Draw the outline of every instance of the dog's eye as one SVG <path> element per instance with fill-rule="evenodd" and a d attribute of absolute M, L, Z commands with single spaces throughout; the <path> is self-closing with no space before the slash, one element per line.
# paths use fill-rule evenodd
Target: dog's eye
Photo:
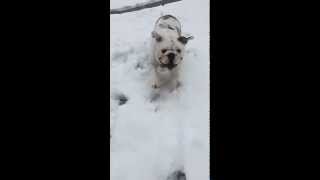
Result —
<path fill-rule="evenodd" d="M 164 49 L 163 48 L 162 53 L 166 53 L 166 51 L 168 50 Z"/>
<path fill-rule="evenodd" d="M 179 49 L 176 50 L 178 51 L 176 52 L 181 53 L 181 50 Z"/>

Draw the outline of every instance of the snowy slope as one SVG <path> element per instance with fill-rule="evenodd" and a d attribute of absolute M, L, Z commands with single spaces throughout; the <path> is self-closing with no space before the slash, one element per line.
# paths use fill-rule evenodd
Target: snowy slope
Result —
<path fill-rule="evenodd" d="M 110 124 L 112 136 L 110 147 L 110 161 L 111 180 L 166 180 L 169 174 L 176 170 L 183 170 L 186 174 L 188 180 L 209 180 L 209 174 L 209 0 L 183 0 L 183 1 L 165 5 L 166 6 L 117 15 L 110 16 L 111 27 L 110 32 L 111 85 L 110 102 L 111 120 Z M 187 51 L 182 66 L 181 80 L 183 84 L 179 92 L 162 94 L 159 100 L 155 102 L 150 102 L 150 96 L 151 88 L 147 82 L 150 75 L 149 59 L 150 34 L 156 20 L 163 14 L 171 14 L 177 17 L 182 23 L 182 31 L 193 35 L 195 39 L 189 42 L 186 47 Z M 110 0 L 111 9 L 142 2 L 147 0 Z"/>

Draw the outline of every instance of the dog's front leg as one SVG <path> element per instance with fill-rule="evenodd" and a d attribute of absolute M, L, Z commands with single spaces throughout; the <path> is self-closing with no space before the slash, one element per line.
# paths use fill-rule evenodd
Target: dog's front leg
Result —
<path fill-rule="evenodd" d="M 152 84 L 152 88 L 155 89 L 159 89 L 160 85 L 159 87 L 159 82 L 156 80 L 154 80 Z"/>
<path fill-rule="evenodd" d="M 151 80 L 152 82 L 152 88 L 155 89 L 159 89 L 160 87 L 160 80 L 158 76 L 157 77 L 157 72 L 153 72 L 153 75 Z"/>
<path fill-rule="evenodd" d="M 156 76 L 155 71 L 151 79 L 151 93 L 150 102 L 152 102 L 156 100 L 160 97 L 160 81 L 158 77 Z"/>
<path fill-rule="evenodd" d="M 180 82 L 179 73 L 177 69 L 176 71 L 174 71 L 172 75 L 173 79 L 172 78 L 171 92 L 174 91 L 178 91 L 181 85 L 181 80 Z"/>

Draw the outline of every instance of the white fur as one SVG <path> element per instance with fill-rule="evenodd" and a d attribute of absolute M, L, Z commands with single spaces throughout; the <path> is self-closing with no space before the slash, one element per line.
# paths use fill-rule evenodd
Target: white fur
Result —
<path fill-rule="evenodd" d="M 183 60 L 185 49 L 185 44 L 187 43 L 183 43 L 177 38 L 182 37 L 181 32 L 181 25 L 179 21 L 174 17 L 170 15 L 166 15 L 161 17 L 156 21 L 154 29 L 152 33 L 152 62 L 154 70 L 154 76 L 152 77 L 153 81 L 153 88 L 159 88 L 168 85 L 170 89 L 174 89 L 180 84 L 179 79 L 180 64 Z M 175 54 L 174 59 L 170 64 L 168 56 L 170 54 Z M 170 68 L 164 66 L 168 65 L 174 65 L 175 67 L 170 69 Z M 162 50 L 166 50 L 165 52 Z"/>

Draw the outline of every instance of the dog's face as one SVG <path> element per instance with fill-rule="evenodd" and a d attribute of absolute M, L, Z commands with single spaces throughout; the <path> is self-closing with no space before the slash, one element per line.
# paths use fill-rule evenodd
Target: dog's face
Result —
<path fill-rule="evenodd" d="M 162 67 L 166 67 L 170 69 L 172 69 L 178 65 L 183 59 L 185 50 L 185 46 L 190 38 L 191 39 L 193 38 L 191 37 L 187 38 L 189 37 L 178 36 L 175 34 L 161 34 L 158 32 L 153 31 L 152 33 L 152 37 L 154 38 L 156 44 L 155 45 L 155 50 L 154 54 L 155 58 L 160 64 Z"/>

